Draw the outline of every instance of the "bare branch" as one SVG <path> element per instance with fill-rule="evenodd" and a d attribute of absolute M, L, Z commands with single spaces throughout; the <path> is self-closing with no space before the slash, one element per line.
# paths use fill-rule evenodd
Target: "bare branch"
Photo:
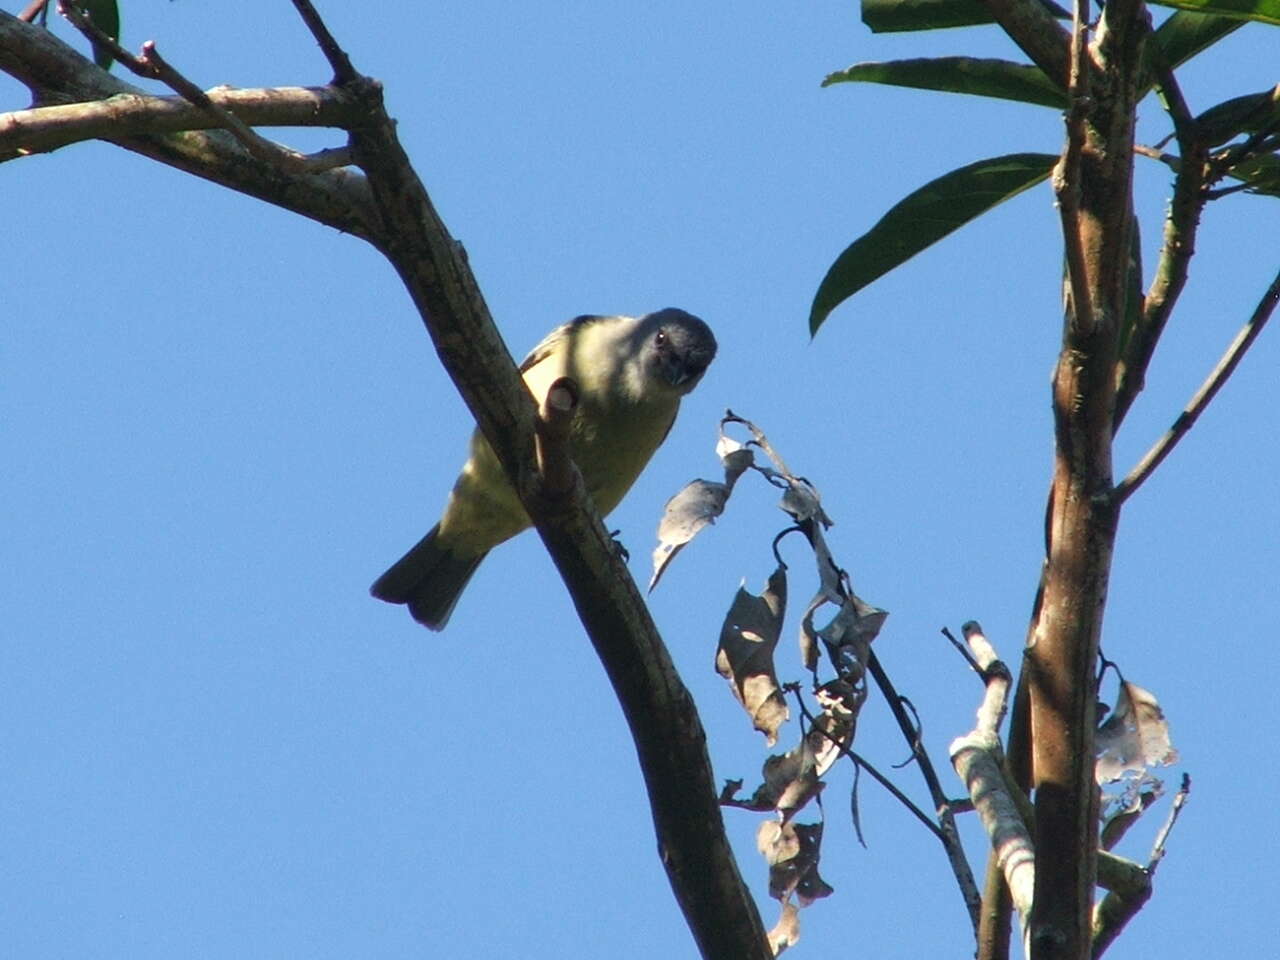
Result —
<path fill-rule="evenodd" d="M 1181 156 L 1175 159 L 1156 151 L 1139 150 L 1170 165 L 1175 171 L 1173 197 L 1166 217 L 1160 259 L 1138 321 L 1121 348 L 1122 352 L 1117 368 L 1117 392 L 1112 430 L 1116 432 L 1145 383 L 1145 374 L 1159 339 L 1187 280 L 1201 214 L 1209 197 L 1205 191 L 1208 173 L 1206 148 L 1197 138 L 1195 126 L 1173 71 L 1162 61 L 1156 65 L 1157 88 L 1173 122 Z M 1150 47 L 1153 58 L 1161 55 L 1153 43 Z"/>
<path fill-rule="evenodd" d="M 918 728 L 912 721 L 903 705 L 903 699 L 897 692 L 873 650 L 869 658 L 868 669 L 881 691 L 910 746 L 933 800 L 940 830 L 940 838 L 969 913 L 976 934 L 980 920 L 981 897 L 963 849 L 949 800 L 942 788 L 931 761 L 922 744 Z"/>
<path fill-rule="evenodd" d="M 32 0 L 32 2 L 17 15 L 20 20 L 30 23 L 42 12 L 50 0 Z"/>
<path fill-rule="evenodd" d="M 317 42 L 333 70 L 335 84 L 341 84 L 357 80 L 359 75 L 309 0 L 293 0 L 295 8 Z"/>
<path fill-rule="evenodd" d="M 578 483 L 565 493 L 544 479 L 534 458 L 535 414 L 530 396 L 496 330 L 460 246 L 450 236 L 404 154 L 376 83 L 351 71 L 343 89 L 361 115 L 353 127 L 353 151 L 367 178 L 345 171 L 294 173 L 261 161 L 224 131 L 120 137 L 122 146 L 362 236 L 383 252 L 397 269 L 430 332 L 441 359 L 499 457 L 569 587 L 580 616 L 610 676 L 629 723 L 647 785 L 664 866 L 703 955 L 765 960 L 772 955 L 754 901 L 741 879 L 726 837 L 706 749 L 706 738 L 690 695 L 682 684 L 615 545 Z M 0 12 L 0 69 L 25 82 L 40 105 L 104 99 L 119 94 L 143 93 L 104 72 L 45 32 Z M 308 3 L 300 5 L 315 34 L 328 36 Z M 333 60 L 337 45 L 323 40 Z"/>
<path fill-rule="evenodd" d="M 798 709 L 811 729 L 817 731 L 837 748 L 841 756 L 847 756 L 859 769 L 864 770 L 896 799 L 932 833 L 945 844 L 946 839 L 940 828 L 908 797 L 887 777 L 855 751 L 850 748 L 850 740 L 838 738 L 818 724 L 797 686 L 792 689 Z"/>
<path fill-rule="evenodd" d="M 1237 334 L 1232 343 L 1175 422 L 1115 489 L 1113 499 L 1117 506 L 1125 502 L 1149 477 L 1191 428 L 1230 376 L 1269 320 L 1280 299 L 1280 273 L 1277 273 L 1252 315 Z"/>
<path fill-rule="evenodd" d="M 1068 308 L 1076 323 L 1091 329 L 1093 324 L 1093 307 L 1089 287 L 1080 210 L 1082 157 L 1086 140 L 1085 121 L 1089 111 L 1090 86 L 1086 39 L 1086 11 L 1082 9 L 1086 0 L 1075 0 L 1070 48 L 1069 78 L 1067 86 L 1068 106 L 1064 116 L 1066 128 L 1066 140 L 1061 158 L 1053 174 L 1053 185 L 1058 204 L 1064 241 L 1068 291 L 1070 296 Z"/>
<path fill-rule="evenodd" d="M 307 167 L 307 158 L 303 155 L 265 139 L 232 113 L 222 108 L 198 87 L 179 72 L 161 56 L 153 41 L 145 41 L 141 61 L 153 70 L 155 76 L 194 105 L 210 114 L 241 143 L 252 156 L 266 163 L 276 163 L 288 170 L 301 171 Z"/>
<path fill-rule="evenodd" d="M 215 121 L 213 126 L 225 129 L 243 145 L 250 155 L 263 162 L 276 164 L 291 172 L 303 172 L 313 168 L 330 169 L 335 165 L 333 152 L 328 150 L 320 161 L 265 139 L 234 114 L 223 108 L 161 56 L 153 40 L 143 44 L 141 57 L 135 58 L 104 32 L 72 0 L 59 0 L 59 12 L 96 45 L 109 51 L 116 60 L 141 77 L 160 80 Z"/>
<path fill-rule="evenodd" d="M 368 119 L 351 132 L 356 159 L 367 175 L 380 220 L 375 242 L 395 267 L 427 327 L 441 361 L 498 458 L 559 571 L 626 716 L 645 779 L 663 863 L 677 899 L 704 957 L 769 958 L 772 953 L 754 901 L 743 883 L 726 836 L 702 726 L 692 699 L 679 677 L 635 583 L 580 483 L 561 494 L 542 481 L 535 455 L 534 405 L 504 343 L 500 339 L 461 246 L 451 237 L 406 156 L 383 105 L 380 85 L 362 76 L 343 85 L 365 105 Z"/>
<path fill-rule="evenodd" d="M 29 154 L 51 151 L 76 142 L 97 138 L 117 142 L 125 137 L 217 128 L 223 126 L 220 119 L 180 97 L 156 97 L 122 92 L 106 99 L 42 107 L 0 114 L 0 162 Z M 244 123 L 262 126 L 307 126 L 348 127 L 357 121 L 356 104 L 338 87 L 285 87 L 242 90 L 221 87 L 205 94 L 222 111 L 233 113 Z"/>
<path fill-rule="evenodd" d="M 974 730 L 951 743 L 950 754 L 954 768 L 966 787 L 991 841 L 994 856 L 1025 929 L 1028 925 L 1033 899 L 1035 868 L 1035 853 L 1029 829 L 1004 775 L 998 729 L 1005 710 L 1011 679 L 1008 669 L 999 659 L 977 623 L 971 621 L 965 625 L 964 632 L 976 661 L 981 665 L 985 683 L 985 692 Z"/>
<path fill-rule="evenodd" d="M 259 163 L 226 132 L 213 130 L 178 134 L 132 135 L 110 140 L 124 148 L 365 239 L 372 238 L 376 216 L 366 180 L 352 171 L 340 170 L 294 174 Z M 147 97 L 146 92 L 102 70 L 47 31 L 26 23 L 0 10 L 0 70 L 23 82 L 31 91 L 37 106 L 103 100 L 122 93 Z"/>
<path fill-rule="evenodd" d="M 1184 774 L 1178 791 L 1174 798 L 1168 818 L 1158 834 L 1145 868 L 1137 868 L 1137 876 L 1132 874 L 1132 882 L 1122 885 L 1113 883 L 1107 895 L 1098 903 L 1093 916 L 1092 959 L 1098 960 L 1119 935 L 1130 920 L 1140 911 L 1152 894 L 1152 880 L 1165 851 L 1167 839 L 1189 796 L 1191 778 Z"/>

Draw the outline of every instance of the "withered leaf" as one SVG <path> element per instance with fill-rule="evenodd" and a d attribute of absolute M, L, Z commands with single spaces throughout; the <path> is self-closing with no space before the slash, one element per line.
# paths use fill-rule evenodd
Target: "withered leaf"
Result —
<path fill-rule="evenodd" d="M 790 716 L 774 670 L 773 657 L 785 612 L 786 590 L 786 570 L 780 565 L 769 578 L 765 591 L 759 597 L 740 587 L 723 623 L 715 661 L 717 671 L 728 681 L 736 697 L 751 717 L 754 727 L 764 733 L 770 747 L 776 742 L 778 729 Z"/>
<path fill-rule="evenodd" d="M 838 761 L 853 739 L 857 711 L 866 695 L 838 681 L 833 681 L 816 690 L 816 697 L 823 712 L 817 716 L 800 743 L 784 754 L 775 754 L 766 758 L 763 767 L 763 781 L 751 798 L 750 805 L 752 809 L 776 809 L 785 821 L 789 819 L 826 786 L 820 778 Z"/>
<path fill-rule="evenodd" d="M 818 875 L 818 867 L 823 824 L 800 824 L 770 820 L 762 823 L 757 833 L 757 847 L 770 867 L 770 897 L 786 902 L 794 893 L 802 907 L 835 891 Z"/>
<path fill-rule="evenodd" d="M 687 543 L 722 514 L 731 489 L 722 483 L 697 479 L 687 485 L 667 502 L 657 533 L 659 542 L 652 555 L 653 571 L 648 587 L 651 592 L 655 588 L 667 566 Z"/>
<path fill-rule="evenodd" d="M 667 502 L 657 533 L 659 543 L 652 554 L 653 572 L 647 589 L 652 591 L 675 556 L 702 530 L 722 515 L 736 481 L 754 462 L 754 453 L 740 443 L 722 434 L 716 448 L 724 469 L 724 483 L 697 479 L 688 484 Z"/>
<path fill-rule="evenodd" d="M 1179 757 L 1171 743 L 1168 725 L 1160 706 L 1154 695 L 1134 683 L 1121 682 L 1116 705 L 1096 734 L 1096 779 L 1099 784 L 1114 782 L 1127 776 L 1143 776 L 1149 768 L 1175 763 Z"/>
<path fill-rule="evenodd" d="M 882 627 L 888 615 L 887 611 L 870 605 L 851 593 L 844 601 L 839 611 L 829 624 L 817 632 L 817 636 L 824 642 L 839 670 L 842 678 L 855 685 L 862 683 L 870 655 L 870 646 Z"/>
<path fill-rule="evenodd" d="M 763 781 L 752 796 L 752 807 L 756 809 L 775 809 L 787 820 L 806 805 L 808 801 L 825 787 L 817 772 L 817 762 L 811 738 L 807 735 L 797 746 L 783 754 L 774 754 L 767 757 L 763 765 Z"/>
<path fill-rule="evenodd" d="M 769 943 L 775 957 L 788 948 L 795 945 L 799 939 L 799 908 L 795 903 L 788 901 L 782 904 L 778 921 L 768 934 Z"/>

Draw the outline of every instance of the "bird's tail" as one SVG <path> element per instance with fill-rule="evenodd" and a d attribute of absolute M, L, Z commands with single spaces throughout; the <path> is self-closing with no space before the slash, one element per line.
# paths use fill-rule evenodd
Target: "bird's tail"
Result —
<path fill-rule="evenodd" d="M 461 593 L 487 552 L 471 556 L 459 556 L 438 543 L 438 524 L 372 585 L 370 592 L 374 597 L 392 603 L 407 604 L 414 619 L 433 630 L 443 630 Z"/>

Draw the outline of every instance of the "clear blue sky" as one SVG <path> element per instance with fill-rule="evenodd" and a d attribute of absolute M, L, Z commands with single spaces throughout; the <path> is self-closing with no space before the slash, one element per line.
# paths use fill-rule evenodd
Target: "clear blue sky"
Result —
<path fill-rule="evenodd" d="M 5 330 L 0 377 L 5 449 L 4 643 L 0 645 L 0 952 L 22 958 L 693 957 L 694 949 L 660 867 L 633 750 L 610 689 L 538 540 L 529 534 L 493 553 L 441 636 L 367 596 L 367 584 L 433 523 L 461 459 L 470 422 L 392 270 L 361 242 L 105 145 L 86 145 L 0 167 Z M 452 231 L 465 245 L 494 315 L 516 356 L 569 316 L 683 306 L 717 330 L 721 354 L 642 480 L 613 516 L 642 582 L 663 500 L 691 477 L 714 474 L 715 423 L 727 405 L 762 424 L 792 466 L 818 484 L 835 523 L 830 542 L 864 598 L 892 612 L 876 649 L 923 716 L 927 743 L 946 773 L 946 743 L 971 727 L 980 689 L 937 632 L 976 617 L 1008 660 L 1017 661 L 1038 572 L 1050 453 L 1048 382 L 1060 320 L 1058 223 L 1047 186 L 1028 193 L 865 291 L 809 342 L 809 299 L 832 258 L 900 196 L 943 171 L 987 155 L 1059 148 L 1061 119 L 1044 109 L 874 87 L 818 88 L 824 74 L 859 60 L 942 53 L 1013 54 L 993 29 L 875 39 L 850 3 L 422 4 L 320 4 L 357 66 L 383 80 L 405 144 Z M 1163 702 L 1195 789 L 1146 908 L 1111 955 L 1171 960 L 1251 954 L 1274 939 L 1278 847 L 1274 825 L 1277 645 L 1279 331 L 1268 331 L 1200 424 L 1124 512 L 1106 623 L 1105 652 Z M 939 847 L 865 777 L 860 808 L 869 849 L 856 845 L 848 818 L 849 771 L 829 786 L 823 873 L 837 894 L 805 911 L 797 958 L 843 949 L 889 958 L 969 955 L 968 923 Z M 670 570 L 651 607 L 704 717 L 718 778 L 755 777 L 766 753 L 712 667 L 720 619 L 740 581 L 758 590 L 771 568 L 768 540 L 786 521 L 757 483 Z M 1174 417 L 1253 307 L 1277 267 L 1277 202 L 1236 196 L 1208 210 L 1188 292 L 1117 448 L 1125 471 Z M 149 40 L 202 86 L 324 83 L 328 71 L 288 4 L 125 1 L 125 40 Z M 1185 78 L 1193 109 L 1274 85 L 1277 31 L 1252 25 Z M 862 714 L 857 749 L 886 770 L 908 752 L 876 695 Z M 756 815 L 728 810 L 725 817 L 768 924 L 776 914 L 753 842 Z M 1138 182 L 1149 260 L 1168 190 L 1168 171 L 1144 162 Z M 1144 859 L 1166 801 L 1121 851 Z M 784 632 L 783 678 L 796 678 L 793 619 Z M 1143 138 L 1164 135 L 1155 100 L 1144 105 Z M 921 803 L 928 798 L 910 768 L 894 776 Z M 3 108 L 25 106 L 22 90 L 4 81 Z M 290 142 L 333 146 L 336 138 L 306 132 Z M 984 840 L 966 820 L 976 870 Z"/>

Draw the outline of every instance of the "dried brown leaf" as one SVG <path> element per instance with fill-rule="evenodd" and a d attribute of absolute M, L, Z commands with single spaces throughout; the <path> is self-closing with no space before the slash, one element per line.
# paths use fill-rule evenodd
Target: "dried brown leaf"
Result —
<path fill-rule="evenodd" d="M 799 906 L 789 901 L 782 904 L 779 920 L 768 934 L 769 943 L 774 955 L 778 955 L 788 948 L 795 945 L 799 939 Z"/>
<path fill-rule="evenodd" d="M 785 611 L 786 591 L 786 569 L 780 566 L 770 576 L 764 593 L 758 597 L 740 587 L 723 623 L 716 658 L 716 670 L 728 681 L 736 697 L 751 717 L 754 727 L 764 733 L 770 747 L 776 742 L 778 729 L 790 716 L 774 670 L 773 659 Z"/>
<path fill-rule="evenodd" d="M 824 642 L 843 679 L 854 686 L 861 686 L 864 682 L 871 644 L 881 629 L 888 615 L 887 611 L 870 605 L 851 593 L 844 601 L 839 611 L 829 624 L 817 632 L 817 636 Z"/>
<path fill-rule="evenodd" d="M 1099 784 L 1114 782 L 1128 776 L 1143 776 L 1150 767 L 1173 764 L 1179 757 L 1171 742 L 1167 721 L 1155 696 L 1146 690 L 1126 681 L 1121 683 L 1116 705 L 1096 734 L 1096 779 Z"/>
<path fill-rule="evenodd" d="M 755 463 L 753 451 L 733 439 L 722 434 L 716 448 L 724 470 L 724 483 L 695 478 L 668 501 L 658 528 L 658 544 L 652 553 L 653 572 L 647 589 L 652 591 L 673 559 L 696 535 L 722 515 L 733 488 L 739 477 Z"/>
<path fill-rule="evenodd" d="M 770 896 L 784 902 L 795 895 L 802 907 L 807 906 L 815 900 L 828 896 L 835 891 L 818 875 L 818 867 L 823 824 L 797 824 L 793 822 L 770 821 L 763 822 L 757 832 L 757 847 L 770 867 Z"/>

